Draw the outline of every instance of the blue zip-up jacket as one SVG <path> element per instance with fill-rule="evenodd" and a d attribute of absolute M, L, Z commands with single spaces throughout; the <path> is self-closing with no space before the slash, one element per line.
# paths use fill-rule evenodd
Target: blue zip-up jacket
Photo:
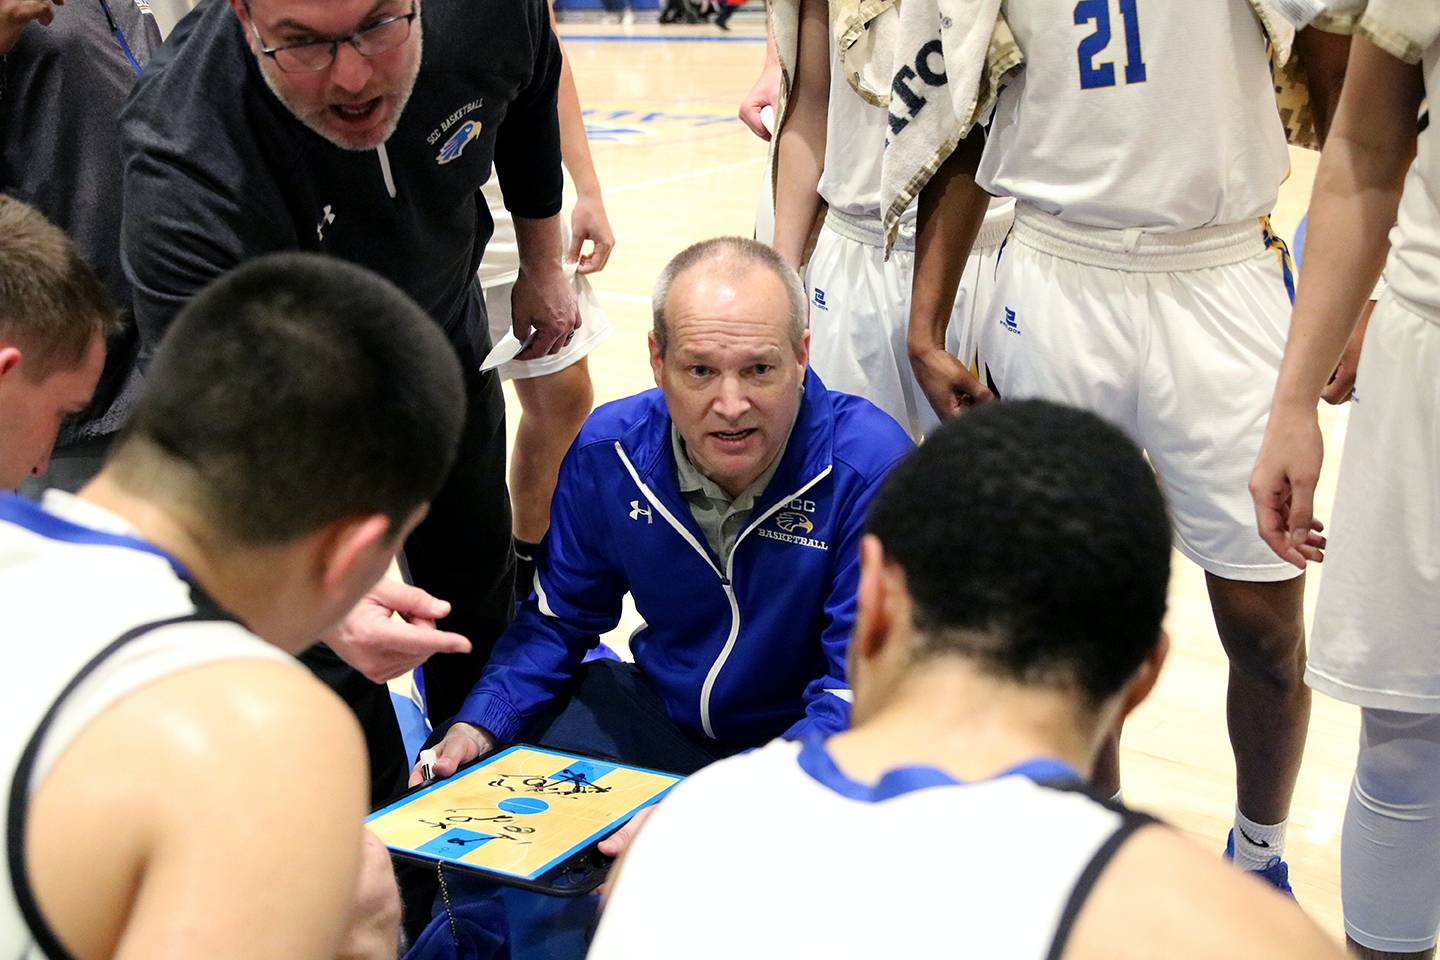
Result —
<path fill-rule="evenodd" d="M 845 676 L 845 654 L 854 620 L 860 543 L 869 503 L 889 469 L 914 445 L 895 421 L 865 399 L 827 391 L 813 371 L 808 371 L 800 410 L 780 464 L 741 532 L 728 563 L 722 568 L 680 494 L 670 436 L 671 420 L 661 391 L 653 390 L 599 407 L 589 418 L 563 462 L 552 503 L 551 525 L 538 557 L 537 586 L 501 639 L 456 719 L 482 727 L 507 744 L 561 691 L 589 648 L 618 623 L 627 591 L 646 623 L 629 641 L 636 663 L 659 692 L 673 722 L 735 748 L 783 737 L 828 736 L 848 726 L 850 693 Z"/>

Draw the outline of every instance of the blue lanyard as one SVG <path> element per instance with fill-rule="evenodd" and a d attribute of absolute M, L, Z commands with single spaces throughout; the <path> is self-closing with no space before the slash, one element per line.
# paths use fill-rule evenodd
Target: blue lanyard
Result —
<path fill-rule="evenodd" d="M 120 46 L 122 51 L 137 75 L 142 73 L 141 67 L 135 59 L 121 30 L 113 16 L 106 0 L 99 0 L 100 5 L 105 14 L 107 20 L 112 31 Z"/>

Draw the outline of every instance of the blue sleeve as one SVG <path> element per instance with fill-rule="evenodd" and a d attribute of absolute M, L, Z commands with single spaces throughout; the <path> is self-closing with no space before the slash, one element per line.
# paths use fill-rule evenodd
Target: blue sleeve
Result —
<path fill-rule="evenodd" d="M 537 557 L 535 590 L 523 603 L 516 619 L 500 638 L 483 672 L 454 719 L 485 728 L 501 744 L 511 743 L 531 720 L 541 713 L 572 677 L 586 651 L 596 646 L 601 635 L 613 629 L 619 621 L 628 583 L 615 557 L 605 519 L 595 507 L 603 498 L 604 472 L 599 461 L 610 452 L 605 444 L 585 445 L 578 440 L 562 462 L 552 502 L 550 526 Z"/>
<path fill-rule="evenodd" d="M 804 695 L 805 715 L 782 735 L 782 739 L 793 740 L 815 736 L 823 739 L 847 729 L 850 722 L 851 693 L 846 674 L 847 652 L 856 617 L 860 564 L 860 547 L 870 504 L 888 472 L 911 447 L 906 437 L 905 446 L 884 468 L 877 471 L 840 504 L 837 515 L 844 518 L 834 543 L 836 562 L 824 608 L 826 623 L 820 638 L 827 665 L 826 673 L 807 685 Z"/>

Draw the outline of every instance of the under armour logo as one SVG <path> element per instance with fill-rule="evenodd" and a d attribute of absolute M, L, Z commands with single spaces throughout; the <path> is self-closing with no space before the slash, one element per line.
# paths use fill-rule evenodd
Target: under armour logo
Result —
<path fill-rule="evenodd" d="M 332 205 L 326 204 L 323 209 L 321 221 L 317 224 L 317 236 L 318 240 L 323 241 L 323 231 L 326 226 L 335 220 L 335 216 L 332 211 Z"/>
<path fill-rule="evenodd" d="M 646 518 L 647 523 L 653 523 L 652 513 L 650 508 L 646 507 L 640 507 L 640 500 L 632 500 L 630 504 L 632 508 L 629 515 L 631 519 L 638 520 L 639 516 L 643 514 Z"/>

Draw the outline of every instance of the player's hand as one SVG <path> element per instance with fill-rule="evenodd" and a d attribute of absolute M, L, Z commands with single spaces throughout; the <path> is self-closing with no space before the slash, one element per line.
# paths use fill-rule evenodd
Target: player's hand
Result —
<path fill-rule="evenodd" d="M 558 353 L 581 324 L 578 308 L 573 289 L 558 259 L 554 261 L 544 261 L 528 267 L 523 263 L 512 293 L 513 333 L 519 341 L 530 344 L 515 357 L 519 360 L 528 360 Z"/>
<path fill-rule="evenodd" d="M 613 885 L 618 878 L 622 866 L 624 853 L 628 850 L 636 835 L 653 811 L 653 806 L 647 806 L 638 811 L 625 825 L 597 845 L 599 852 L 615 859 L 604 882 L 599 889 L 602 909 Z"/>
<path fill-rule="evenodd" d="M 630 844 L 651 813 L 653 808 L 648 806 L 643 808 L 632 817 L 625 825 L 598 844 L 598 848 L 601 853 L 612 858 L 621 856 Z"/>
<path fill-rule="evenodd" d="M 471 724 L 457 722 L 452 725 L 440 743 L 435 746 L 436 760 L 433 766 L 433 779 L 441 779 L 453 775 L 459 766 L 494 750 L 496 746 L 491 736 L 484 730 Z M 407 785 L 413 787 L 425 782 L 420 764 L 416 763 Z"/>
<path fill-rule="evenodd" d="M 1326 540 L 1321 534 L 1323 526 L 1313 515 L 1313 500 L 1323 458 L 1323 441 L 1315 410 L 1303 411 L 1276 404 L 1272 410 L 1249 486 L 1255 506 L 1259 534 L 1278 556 L 1303 570 L 1308 562 L 1322 562 Z"/>
<path fill-rule="evenodd" d="M 460 634 L 436 630 L 435 621 L 449 614 L 450 604 L 417 588 L 387 577 L 381 579 L 334 630 L 323 639 L 341 659 L 374 682 L 380 683 L 402 675 L 422 664 L 434 653 L 468 653 L 471 647 L 470 641 Z M 391 615 L 397 613 L 404 619 L 398 620 Z"/>
<path fill-rule="evenodd" d="M 961 415 L 972 407 L 995 399 L 995 394 L 975 377 L 958 358 L 942 349 L 934 346 L 919 350 L 912 350 L 910 354 L 911 363 L 918 382 L 935 412 L 942 421 Z"/>
<path fill-rule="evenodd" d="M 1372 300 L 1367 303 L 1340 359 L 1329 381 L 1320 396 L 1329 404 L 1336 405 L 1344 403 L 1351 398 L 1365 333 L 1376 302 Z"/>
<path fill-rule="evenodd" d="M 394 960 L 397 954 L 402 907 L 389 853 L 376 835 L 365 828 L 362 837 L 362 855 L 349 921 L 336 956 L 338 960 Z"/>
<path fill-rule="evenodd" d="M 49 25 L 53 21 L 54 7 L 49 0 L 0 0 L 0 56 L 7 54 L 13 47 L 20 35 L 31 22 L 37 22 L 43 25 Z M 61 5 L 65 0 L 54 0 L 54 5 Z"/>
<path fill-rule="evenodd" d="M 778 104 L 781 81 L 780 63 L 767 61 L 765 69 L 740 104 L 738 114 L 743 123 L 758 137 L 767 142 L 771 140 L 772 136 L 765 126 L 761 118 L 761 112 L 765 105 L 775 109 Z"/>
<path fill-rule="evenodd" d="M 604 269 L 615 243 L 615 239 L 607 217 L 602 198 L 598 194 L 592 197 L 578 197 L 572 212 L 571 227 L 572 237 L 570 248 L 566 254 L 566 263 L 577 263 L 577 273 L 584 275 L 598 272 Z M 582 255 L 583 245 L 588 239 L 592 244 L 590 253 Z"/>

